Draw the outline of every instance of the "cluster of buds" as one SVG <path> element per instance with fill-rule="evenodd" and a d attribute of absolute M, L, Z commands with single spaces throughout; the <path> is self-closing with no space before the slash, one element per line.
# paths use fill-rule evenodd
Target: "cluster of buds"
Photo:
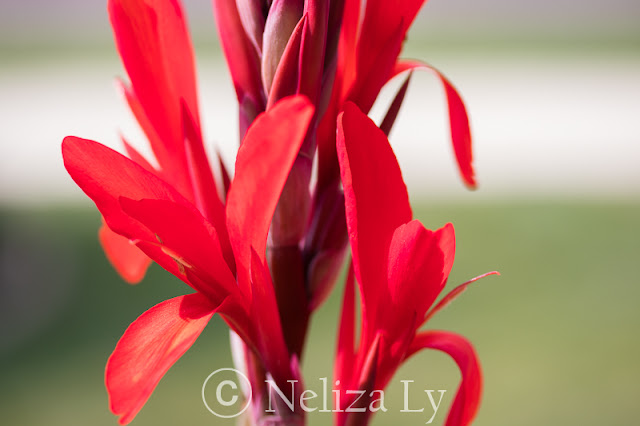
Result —
<path fill-rule="evenodd" d="M 286 96 L 303 94 L 315 105 L 315 113 L 274 214 L 269 239 L 269 257 L 281 315 L 285 323 L 292 324 L 284 333 L 290 350 L 299 356 L 303 348 L 309 315 L 330 293 L 342 264 L 347 243 L 343 193 L 340 180 L 336 149 L 337 116 L 348 102 L 354 103 L 365 113 L 369 111 L 383 86 L 392 78 L 405 71 L 422 68 L 435 71 L 445 86 L 450 111 L 453 142 L 463 179 L 468 186 L 474 187 L 468 119 L 462 102 L 451 84 L 438 72 L 422 63 L 400 61 L 398 57 L 407 32 L 424 0 L 410 1 L 399 4 L 377 0 L 362 1 L 356 0 L 213 0 L 221 40 L 238 98 L 241 139 L 256 116 Z M 410 78 L 409 74 L 380 126 L 388 136 L 404 97 Z M 318 155 L 318 174 L 312 178 L 313 162 Z"/>
<path fill-rule="evenodd" d="M 257 115 L 284 97 L 296 94 L 303 94 L 317 107 L 316 116 L 322 116 L 330 95 L 336 68 L 337 49 L 340 31 L 344 1 L 284 0 L 239 0 L 235 1 L 214 1 L 215 14 L 218 18 L 218 29 L 232 75 L 240 107 L 240 131 L 241 139 L 246 129 L 253 121 Z M 313 155 L 313 145 L 305 147 L 308 154 Z"/>
<path fill-rule="evenodd" d="M 131 83 L 120 83 L 121 90 L 150 143 L 154 159 L 145 158 L 123 139 L 127 157 L 92 141 L 69 137 L 62 143 L 65 166 L 74 180 L 96 204 L 104 219 L 99 238 L 109 259 L 127 281 L 139 282 L 153 260 L 192 288 L 196 293 L 171 299 L 148 310 L 128 328 L 108 362 L 106 378 L 112 409 L 127 424 L 140 410 L 164 373 L 190 347 L 213 315 L 218 313 L 231 328 L 234 357 L 251 382 L 253 395 L 252 425 L 305 425 L 304 409 L 281 407 L 273 414 L 263 408 L 271 390 L 266 388 L 267 378 L 282 387 L 292 380 L 300 386 L 293 390 L 298 396 L 302 388 L 299 363 L 303 353 L 310 317 L 334 288 L 349 247 L 352 254 L 343 305 L 335 373 L 342 386 L 384 387 L 403 361 L 423 347 L 446 351 L 460 367 L 464 377 L 446 424 L 468 425 L 477 412 L 481 386 L 480 371 L 472 345 L 459 335 L 418 331 L 427 319 L 461 293 L 473 279 L 434 304 L 446 282 L 455 251 L 452 225 L 432 232 L 413 219 L 401 173 L 387 139 L 405 95 L 413 70 L 433 71 L 444 85 L 449 111 L 453 147 L 464 183 L 475 187 L 468 118 L 460 96 L 446 78 L 425 63 L 399 60 L 403 41 L 424 0 L 393 2 L 382 0 L 212 0 L 219 32 L 238 100 L 240 145 L 233 180 L 219 158 L 223 181 L 218 185 L 203 143 L 197 99 L 193 51 L 179 0 L 108 0 L 116 43 Z M 377 125 L 366 116 L 384 85 L 399 74 L 407 74 L 381 123 Z M 369 414 L 353 416 L 338 414 L 336 425 L 367 425 Z M 361 295 L 361 319 L 355 316 L 355 280 Z M 359 345 L 355 342 L 354 328 L 361 326 Z"/>

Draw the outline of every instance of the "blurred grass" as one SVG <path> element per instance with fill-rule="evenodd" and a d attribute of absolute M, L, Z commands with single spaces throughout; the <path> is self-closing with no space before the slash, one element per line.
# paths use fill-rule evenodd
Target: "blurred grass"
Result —
<path fill-rule="evenodd" d="M 516 202 L 487 204 L 421 205 L 415 213 L 430 229 L 453 221 L 457 234 L 457 255 L 449 286 L 494 269 L 503 274 L 479 282 L 431 322 L 428 327 L 453 330 L 469 337 L 476 344 L 485 374 L 485 394 L 477 425 L 628 425 L 636 423 L 636 398 L 640 395 L 639 286 L 636 267 L 640 253 L 640 203 L 600 204 L 596 203 Z M 100 217 L 92 210 L 59 207 L 35 210 L 0 209 L 0 332 L 0 412 L 6 425 L 116 425 L 116 419 L 109 412 L 103 381 L 104 363 L 127 325 L 147 308 L 188 289 L 159 267 L 153 267 L 140 286 L 124 285 L 105 260 L 95 236 Z M 226 328 L 216 318 L 189 352 L 169 371 L 133 424 L 137 425 L 208 424 L 234 424 L 214 418 L 204 408 L 199 394 L 206 375 L 218 368 L 231 366 Z M 431 415 L 425 392 L 412 393 L 411 408 L 427 406 L 424 414 L 400 414 L 402 406 L 400 379 L 415 380 L 416 389 L 448 389 L 434 424 L 441 424 L 457 387 L 458 373 L 454 363 L 439 353 L 422 353 L 400 370 L 387 394 L 388 413 L 379 413 L 374 424 L 424 424 Z M 319 377 L 331 377 L 336 317 L 341 294 L 338 289 L 314 319 L 304 365 L 308 388 L 319 390 Z M 331 424 L 327 414 L 315 414 L 310 418 L 315 425 Z"/>

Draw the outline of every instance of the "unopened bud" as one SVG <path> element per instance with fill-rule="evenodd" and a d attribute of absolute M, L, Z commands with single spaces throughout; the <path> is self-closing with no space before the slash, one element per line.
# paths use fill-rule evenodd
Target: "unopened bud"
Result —
<path fill-rule="evenodd" d="M 269 93 L 278 65 L 293 31 L 303 15 L 304 4 L 304 0 L 274 0 L 270 8 L 265 24 L 262 42 L 262 58 L 261 69 L 263 84 L 266 93 Z"/>
<path fill-rule="evenodd" d="M 236 3 L 240 19 L 247 35 L 259 54 L 262 49 L 263 34 L 265 27 L 266 16 L 269 10 L 269 5 L 270 1 L 266 0 L 236 0 Z"/>

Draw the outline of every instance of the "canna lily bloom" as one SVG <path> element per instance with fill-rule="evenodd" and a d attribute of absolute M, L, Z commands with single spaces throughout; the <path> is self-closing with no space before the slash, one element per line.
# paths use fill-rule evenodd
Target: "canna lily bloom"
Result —
<path fill-rule="evenodd" d="M 462 381 L 447 420 L 447 426 L 465 426 L 472 421 L 477 411 L 481 394 L 482 380 L 479 362 L 471 343 L 460 335 L 443 331 L 418 331 L 428 319 L 449 303 L 479 277 L 459 286 L 434 306 L 436 299 L 444 287 L 454 261 L 455 239 L 453 226 L 449 224 L 436 231 L 427 230 L 418 220 L 413 220 L 407 192 L 397 161 L 383 132 L 353 104 L 347 104 L 338 121 L 337 147 L 345 196 L 347 224 L 353 257 L 353 269 L 362 297 L 362 327 L 359 349 L 354 350 L 355 305 L 353 277 L 351 272 L 346 286 L 335 369 L 335 374 L 341 389 L 382 390 L 402 363 L 421 349 L 436 349 L 449 354 L 459 366 L 462 374 Z M 337 425 L 366 425 L 371 411 L 361 413 L 337 413 Z M 352 401 L 344 400 L 341 409 L 347 408 Z"/>
<path fill-rule="evenodd" d="M 96 142 L 72 137 L 65 138 L 62 147 L 65 167 L 75 182 L 95 202 L 110 230 L 135 244 L 145 254 L 197 292 L 161 302 L 143 314 L 128 327 L 107 363 L 106 384 L 113 413 L 120 416 L 121 425 L 130 422 L 142 407 L 163 375 L 194 342 L 213 315 L 217 312 L 243 340 L 247 348 L 253 352 L 266 370 L 281 387 L 298 374 L 286 348 L 269 269 L 266 265 L 266 240 L 274 209 L 313 114 L 313 106 L 303 97 L 285 98 L 267 112 L 258 116 L 248 131 L 237 156 L 235 176 L 229 187 L 226 205 L 221 212 L 221 225 L 207 218 L 206 212 L 207 199 L 195 204 L 159 173 Z M 217 197 L 216 193 L 201 192 L 201 196 Z M 207 157 L 196 159 L 204 163 Z"/>

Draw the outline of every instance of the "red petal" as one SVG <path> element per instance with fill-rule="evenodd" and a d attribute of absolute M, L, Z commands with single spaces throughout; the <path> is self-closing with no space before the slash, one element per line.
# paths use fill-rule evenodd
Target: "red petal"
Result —
<path fill-rule="evenodd" d="M 348 99 L 357 103 L 363 111 L 368 112 L 382 87 L 389 77 L 400 51 L 408 29 L 425 0 L 409 0 L 401 2 L 392 2 L 385 0 L 371 0 L 367 1 L 356 49 L 356 75 L 353 89 Z"/>
<path fill-rule="evenodd" d="M 286 380 L 292 378 L 290 368 L 288 351 L 283 334 L 273 283 L 269 271 L 265 265 L 263 259 L 251 247 L 251 259 L 250 276 L 252 292 L 251 313 L 258 341 L 256 344 L 267 370 L 271 374 L 278 385 L 286 384 Z"/>
<path fill-rule="evenodd" d="M 238 101 L 242 104 L 251 99 L 251 103 L 257 111 L 264 110 L 264 98 L 262 92 L 262 88 L 260 68 L 260 62 L 255 49 L 247 35 L 240 19 L 235 1 L 225 0 L 214 0 L 213 4 L 219 35 L 237 95 Z"/>
<path fill-rule="evenodd" d="M 120 201 L 124 212 L 146 226 L 154 234 L 153 238 L 145 241 L 158 244 L 163 254 L 162 258 L 155 258 L 160 253 L 156 251 L 147 253 L 162 265 L 177 262 L 181 270 L 189 269 L 203 279 L 208 287 L 195 289 L 209 295 L 214 302 L 219 302 L 229 295 L 235 293 L 237 289 L 234 277 L 224 259 L 216 231 L 197 210 L 170 201 L 145 199 L 139 201 L 123 198 Z"/>
<path fill-rule="evenodd" d="M 389 247 L 389 262 L 388 267 L 389 303 L 383 304 L 383 309 L 390 314 L 381 316 L 386 320 L 381 326 L 387 327 L 391 330 L 398 330 L 414 326 L 414 320 L 423 318 L 428 310 L 444 287 L 453 262 L 455 251 L 455 239 L 453 226 L 449 224 L 435 232 L 427 230 L 419 221 L 415 220 L 397 228 Z"/>
<path fill-rule="evenodd" d="M 306 134 L 308 125 L 313 114 L 313 107 L 306 98 L 299 96 L 283 99 L 267 112 L 258 117 L 248 132 L 237 154 L 235 176 L 230 188 L 227 199 L 227 226 L 232 247 L 236 257 L 238 270 L 243 269 L 248 272 L 250 262 L 250 247 L 254 247 L 259 256 L 264 260 L 266 245 L 266 239 L 273 213 L 292 165 Z"/>
<path fill-rule="evenodd" d="M 399 30 L 401 35 L 400 40 L 404 39 L 407 32 L 418 12 L 426 0 L 407 0 L 400 2 L 391 2 L 387 0 L 367 0 L 365 11 L 358 40 L 357 52 L 358 58 L 358 71 L 366 71 L 376 64 L 375 58 L 387 44 L 389 39 Z M 387 49 L 386 54 L 390 56 L 394 53 Z M 396 52 L 393 60 L 398 57 Z"/>
<path fill-rule="evenodd" d="M 191 204 L 171 186 L 136 163 L 115 151 L 96 142 L 73 137 L 66 137 L 62 145 L 62 152 L 66 169 L 77 184 L 96 204 L 109 226 L 113 231 L 130 239 L 143 239 L 150 240 L 153 236 L 144 226 L 124 213 L 120 207 L 119 198 L 124 197 L 134 199 L 141 199 L 145 198 L 175 201 L 182 204 Z"/>
<path fill-rule="evenodd" d="M 106 386 L 109 394 L 111 411 L 120 417 L 119 424 L 127 424 L 132 420 L 145 403 L 162 377 L 168 370 L 191 346 L 207 324 L 217 308 L 199 293 L 174 298 L 163 302 L 148 310 L 132 323 L 127 329 L 107 362 L 105 378 Z"/>
<path fill-rule="evenodd" d="M 339 178 L 339 167 L 336 156 L 336 123 L 337 115 L 341 112 L 346 93 L 351 87 L 355 78 L 355 60 L 356 44 L 360 14 L 360 0 L 344 0 L 342 22 L 338 43 L 337 62 L 337 67 L 329 104 L 326 111 L 322 116 L 317 132 L 318 154 L 318 178 L 317 187 L 320 193 L 324 188 L 334 184 Z"/>
<path fill-rule="evenodd" d="M 426 64 L 416 61 L 399 61 L 396 66 L 393 72 L 393 76 L 407 70 L 424 70 L 432 72 L 439 78 L 445 89 L 448 106 L 452 142 L 458 166 L 464 182 L 469 188 L 474 189 L 477 185 L 475 178 L 475 173 L 473 168 L 472 141 L 468 117 L 465 106 L 459 94 L 455 88 L 444 75 L 434 68 Z"/>
<path fill-rule="evenodd" d="M 400 52 L 404 34 L 402 25 L 398 24 L 391 33 L 380 41 L 381 45 L 376 45 L 362 42 L 364 35 L 359 37 L 357 71 L 355 80 L 347 95 L 346 99 L 355 103 L 365 112 L 369 112 L 381 89 L 388 80 Z"/>
<path fill-rule="evenodd" d="M 446 307 L 451 303 L 466 290 L 469 285 L 480 279 L 490 275 L 500 275 L 498 271 L 493 271 L 481 275 L 474 278 L 456 287 L 452 290 L 444 297 L 440 300 L 436 306 L 431 309 L 425 317 L 422 323 L 423 325 L 425 323 L 438 312 Z"/>
<path fill-rule="evenodd" d="M 110 230 L 110 228 L 104 222 L 99 231 L 99 239 L 108 259 L 124 280 L 131 284 L 139 283 L 144 276 L 148 267 L 151 263 L 151 259 L 145 254 L 128 239 L 117 234 Z"/>
<path fill-rule="evenodd" d="M 375 318 L 376 301 L 383 296 L 379 293 L 386 285 L 387 252 L 393 233 L 397 227 L 411 220 L 412 215 L 407 192 L 397 161 L 385 136 L 377 126 L 353 104 L 348 103 L 343 114 L 338 117 L 338 129 L 337 146 L 344 190 L 347 222 L 353 255 L 356 277 L 361 287 L 368 318 Z"/>
<path fill-rule="evenodd" d="M 367 45 L 371 48 L 380 47 L 399 24 L 405 33 L 410 27 L 418 12 L 426 0 L 407 0 L 400 2 L 390 2 L 386 0 L 368 0 L 366 4 L 366 8 L 361 28 L 361 32 L 359 38 L 359 47 Z"/>
<path fill-rule="evenodd" d="M 225 224 L 225 207 L 219 195 L 210 165 L 202 143 L 195 119 L 190 113 L 186 104 L 182 104 L 183 123 L 187 161 L 194 192 L 194 200 L 199 209 L 207 219 L 211 221 L 218 232 L 222 248 L 229 263 L 233 265 L 233 258 Z"/>
<path fill-rule="evenodd" d="M 446 353 L 451 356 L 458 366 L 462 377 L 455 399 L 449 412 L 445 426 L 465 426 L 471 424 L 477 413 L 479 407 L 482 391 L 482 376 L 478 358 L 473 346 L 466 338 L 454 333 L 442 331 L 431 331 L 417 335 L 409 351 L 407 358 L 422 349 L 435 349 Z"/>
<path fill-rule="evenodd" d="M 338 59 L 338 67 L 336 81 L 340 81 L 342 87 L 338 87 L 339 91 L 340 104 L 345 94 L 344 90 L 352 86 L 355 76 L 355 70 L 356 48 L 360 17 L 361 0 L 345 0 L 342 25 L 339 42 Z"/>
<path fill-rule="evenodd" d="M 177 0 L 163 1 L 153 0 L 139 1 L 109 0 L 109 12 L 117 46 L 124 65 L 131 81 L 132 91 L 149 123 L 159 137 L 159 142 L 152 146 L 163 171 L 177 179 L 188 177 L 182 130 L 181 102 L 185 103 L 192 117 L 199 117 L 196 89 L 194 61 L 192 48 L 183 12 Z"/>

